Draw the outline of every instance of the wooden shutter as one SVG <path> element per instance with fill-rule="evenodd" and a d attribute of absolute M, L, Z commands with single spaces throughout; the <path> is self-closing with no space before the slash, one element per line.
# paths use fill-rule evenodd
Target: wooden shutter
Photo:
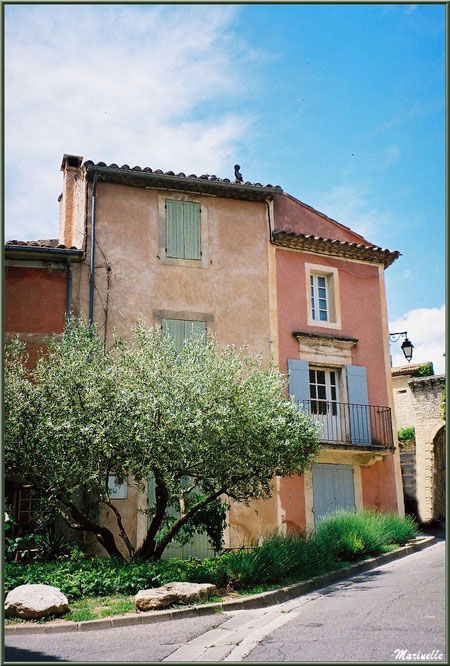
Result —
<path fill-rule="evenodd" d="M 185 202 L 174 200 L 166 200 L 166 253 L 167 257 L 178 258 L 184 258 L 184 232 L 183 209 L 183 203 Z"/>
<path fill-rule="evenodd" d="M 185 321 L 185 333 L 184 335 L 185 339 L 191 338 L 202 339 L 206 342 L 206 334 L 205 336 L 206 328 L 206 322 L 202 321 Z"/>
<path fill-rule="evenodd" d="M 166 200 L 166 257 L 201 260 L 201 237 L 200 214 L 200 204 L 195 202 L 186 202 L 175 200 Z"/>
<path fill-rule="evenodd" d="M 289 385 L 289 394 L 295 398 L 295 401 L 300 403 L 303 408 L 310 410 L 309 364 L 306 360 L 292 359 L 288 359 Z"/>
<path fill-rule="evenodd" d="M 181 351 L 185 337 L 185 320 L 163 319 L 162 322 L 162 330 L 164 335 L 167 335 L 173 338 L 178 349 Z"/>
<path fill-rule="evenodd" d="M 340 509 L 355 511 L 355 500 L 353 467 L 350 465 L 319 463 L 313 463 L 312 468 L 313 496 L 313 509 L 315 524 L 316 527 L 325 516 Z"/>
<path fill-rule="evenodd" d="M 183 202 L 184 234 L 184 257 L 188 259 L 201 260 L 200 223 L 200 204 L 193 202 Z"/>
<path fill-rule="evenodd" d="M 349 406 L 349 417 L 351 442 L 357 444 L 370 444 L 371 440 L 370 417 L 368 405 L 369 404 L 368 397 L 366 368 L 363 366 L 346 365 L 347 385 L 347 390 Z"/>
<path fill-rule="evenodd" d="M 178 349 L 181 350 L 185 340 L 192 337 L 197 338 L 203 338 L 206 343 L 206 337 L 205 333 L 206 329 L 206 322 L 202 321 L 198 321 L 167 319 L 162 319 L 162 330 L 164 335 L 169 335 L 174 339 Z"/>

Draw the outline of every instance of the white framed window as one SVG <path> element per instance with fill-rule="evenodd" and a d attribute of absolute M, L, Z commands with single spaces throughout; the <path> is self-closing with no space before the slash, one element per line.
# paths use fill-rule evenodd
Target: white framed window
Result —
<path fill-rule="evenodd" d="M 311 412 L 315 414 L 325 414 L 329 413 L 335 416 L 337 415 L 337 403 L 339 400 L 339 372 L 335 369 L 315 368 L 309 367 L 309 380 L 311 403 Z"/>
<path fill-rule="evenodd" d="M 18 523 L 21 525 L 26 525 L 38 521 L 42 514 L 42 498 L 39 492 L 31 486 L 24 486 L 19 489 L 18 506 Z"/>
<path fill-rule="evenodd" d="M 327 275 L 310 274 L 311 304 L 312 320 L 329 321 L 328 295 L 327 292 Z"/>
<path fill-rule="evenodd" d="M 338 271 L 336 268 L 327 266 L 311 264 L 305 264 L 306 279 L 307 321 L 308 325 L 336 329 L 341 327 Z"/>
<path fill-rule="evenodd" d="M 108 488 L 109 494 L 111 499 L 128 499 L 128 484 L 126 480 L 122 483 L 118 483 L 116 475 L 109 475 L 108 480 Z"/>

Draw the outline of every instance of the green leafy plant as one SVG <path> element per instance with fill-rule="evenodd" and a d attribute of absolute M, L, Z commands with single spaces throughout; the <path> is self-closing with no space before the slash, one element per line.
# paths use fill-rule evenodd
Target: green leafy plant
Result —
<path fill-rule="evenodd" d="M 410 450 L 414 449 L 415 445 L 415 430 L 414 426 L 408 426 L 398 431 L 398 438 L 401 451 L 402 450 Z"/>
<path fill-rule="evenodd" d="M 412 378 L 413 377 L 426 377 L 435 375 L 434 370 L 433 364 L 431 361 L 430 363 L 422 365 L 411 373 Z"/>
<path fill-rule="evenodd" d="M 193 339 L 186 342 L 180 352 L 174 339 L 163 336 L 160 329 L 147 329 L 141 320 L 134 328 L 131 342 L 116 338 L 113 348 L 106 352 L 96 329 L 80 318 L 72 317 L 70 326 L 60 338 L 51 338 L 47 350 L 30 373 L 24 346 L 15 338 L 7 348 L 5 358 L 5 457 L 7 474 L 21 476 L 41 493 L 50 508 L 58 512 L 71 528 L 92 533 L 111 558 L 123 559 L 117 538 L 131 558 L 159 560 L 172 539 L 203 529 L 217 547 L 220 543 L 224 513 L 218 498 L 227 498 L 244 502 L 271 497 L 273 477 L 302 474 L 319 451 L 318 424 L 285 395 L 285 384 L 274 364 L 267 368 L 260 357 L 251 357 L 233 347 L 219 349 L 212 338 L 209 342 Z M 113 474 L 119 483 L 127 479 L 143 494 L 150 476 L 155 480 L 155 500 L 148 509 L 149 530 L 136 553 L 117 505 L 111 498 L 107 479 Z M 117 522 L 118 538 L 101 520 L 103 506 Z"/>

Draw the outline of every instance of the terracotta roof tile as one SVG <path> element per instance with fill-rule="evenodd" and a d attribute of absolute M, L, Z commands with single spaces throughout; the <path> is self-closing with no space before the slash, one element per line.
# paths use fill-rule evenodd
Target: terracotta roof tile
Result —
<path fill-rule="evenodd" d="M 125 164 L 120 167 L 114 163 L 107 165 L 103 162 L 94 163 L 92 160 L 86 160 L 82 166 L 86 168 L 95 166 L 122 171 L 139 171 L 180 178 L 205 180 L 211 182 L 216 182 L 225 184 L 242 185 L 246 187 L 263 188 L 268 188 L 275 189 L 282 193 L 283 189 L 278 185 L 274 186 L 270 184 L 262 185 L 260 182 L 252 183 L 248 181 L 244 183 L 238 183 L 227 178 L 220 178 L 215 175 L 205 174 L 198 176 L 195 174 L 191 174 L 187 176 L 182 172 L 175 174 L 175 172 L 170 170 L 165 172 L 160 169 L 153 170 L 149 167 L 145 167 L 135 166 L 131 168 L 128 164 Z"/>
<path fill-rule="evenodd" d="M 9 240 L 5 242 L 5 247 L 35 247 L 57 249 L 73 249 L 75 250 L 80 249 L 73 246 L 67 246 L 59 243 L 59 239 L 49 239 L 47 240 L 28 241 L 16 240 Z"/>
<path fill-rule="evenodd" d="M 280 230 L 273 230 L 272 237 L 274 243 L 279 246 L 325 254 L 369 261 L 374 261 L 378 263 L 384 263 L 386 268 L 390 265 L 400 256 L 400 252 L 382 248 L 371 244 L 362 244 L 354 242 L 325 238 L 308 234 L 297 233 Z"/>

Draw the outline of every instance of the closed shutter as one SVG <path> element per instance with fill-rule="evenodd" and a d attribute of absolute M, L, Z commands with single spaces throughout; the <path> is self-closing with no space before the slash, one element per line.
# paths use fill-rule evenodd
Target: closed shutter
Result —
<path fill-rule="evenodd" d="M 366 368 L 363 366 L 346 365 L 347 385 L 349 408 L 350 437 L 352 443 L 359 444 L 371 444 L 371 439 L 370 418 L 368 397 Z"/>
<path fill-rule="evenodd" d="M 312 468 L 313 496 L 313 511 L 315 524 L 316 528 L 323 518 L 331 513 L 341 509 L 355 511 L 355 500 L 353 467 L 349 465 L 321 463 L 313 463 Z"/>
<path fill-rule="evenodd" d="M 289 385 L 289 394 L 294 397 L 295 401 L 300 403 L 303 408 L 310 410 L 310 397 L 309 374 L 309 366 L 308 361 L 296 359 L 288 359 Z"/>
<path fill-rule="evenodd" d="M 185 321 L 185 339 L 191 338 L 198 339 L 202 339 L 206 342 L 206 334 L 205 336 L 206 328 L 206 322 L 202 321 Z"/>
<path fill-rule="evenodd" d="M 200 223 L 200 204 L 193 202 L 184 202 L 183 210 L 184 218 L 184 255 L 186 259 L 201 260 Z"/>
<path fill-rule="evenodd" d="M 173 338 L 178 349 L 182 348 L 185 337 L 185 320 L 162 319 L 162 328 L 163 334 L 169 336 Z"/>
<path fill-rule="evenodd" d="M 198 321 L 167 319 L 162 319 L 162 330 L 164 335 L 168 335 L 174 338 L 177 347 L 180 351 L 185 340 L 190 338 L 203 339 L 206 343 L 206 322 L 202 321 Z"/>
<path fill-rule="evenodd" d="M 193 202 L 186 202 L 175 200 L 166 200 L 166 253 L 167 257 L 200 260 L 201 256 L 200 204 Z"/>
<path fill-rule="evenodd" d="M 184 258 L 184 233 L 183 210 L 183 202 L 174 200 L 166 200 L 166 253 L 167 257 L 178 258 Z"/>

